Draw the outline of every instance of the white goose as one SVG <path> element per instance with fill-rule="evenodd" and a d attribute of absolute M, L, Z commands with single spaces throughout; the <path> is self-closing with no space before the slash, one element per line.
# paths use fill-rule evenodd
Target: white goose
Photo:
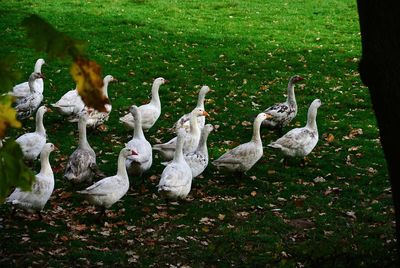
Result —
<path fill-rule="evenodd" d="M 25 133 L 15 140 L 20 146 L 22 150 L 25 159 L 29 161 L 34 161 L 39 155 L 42 150 L 43 146 L 45 145 L 47 136 L 46 135 L 46 131 L 43 124 L 43 115 L 49 110 L 45 106 L 41 106 L 38 110 L 36 114 L 36 127 L 35 132 Z"/>
<path fill-rule="evenodd" d="M 17 98 L 23 98 L 29 95 L 30 95 L 31 91 L 30 89 L 29 82 L 24 82 L 19 84 L 18 84 L 13 87 L 12 95 Z M 43 93 L 44 89 L 44 84 L 43 79 L 40 78 L 34 81 L 36 90 L 40 93 Z M 34 72 L 39 73 L 41 73 L 41 69 L 43 64 L 45 64 L 45 63 L 44 59 L 39 58 L 36 62 L 34 68 Z"/>
<path fill-rule="evenodd" d="M 307 119 L 307 123 L 305 127 L 292 129 L 283 136 L 275 141 L 268 144 L 268 146 L 277 149 L 281 150 L 285 157 L 284 161 L 284 165 L 287 166 L 287 157 L 303 157 L 302 160 L 304 163 L 304 157 L 308 155 L 314 148 L 318 142 L 319 138 L 316 120 L 317 112 L 322 103 L 319 99 L 315 99 L 311 104 L 308 110 Z"/>
<path fill-rule="evenodd" d="M 190 113 L 188 113 L 184 115 L 174 124 L 173 128 L 174 128 L 176 132 L 179 128 L 184 128 L 188 133 L 190 129 Z M 204 103 L 206 94 L 211 90 L 208 86 L 204 85 L 200 90 L 198 96 L 198 100 L 196 108 L 200 108 L 204 110 Z M 204 127 L 205 123 L 205 116 L 201 116 L 197 118 L 198 124 L 201 129 Z"/>
<path fill-rule="evenodd" d="M 159 117 L 161 113 L 161 104 L 159 96 L 159 90 L 160 86 L 169 82 L 169 81 L 161 77 L 155 79 L 153 83 L 151 92 L 152 96 L 150 103 L 144 105 L 138 106 L 141 113 L 142 119 L 142 129 L 146 130 L 150 129 L 155 123 Z M 129 113 L 119 119 L 128 129 L 134 129 L 135 125 L 134 123 L 134 119 L 131 113 Z"/>
<path fill-rule="evenodd" d="M 91 147 L 87 140 L 86 131 L 86 127 L 88 115 L 86 111 L 82 111 L 79 120 L 78 124 L 79 134 L 79 144 L 77 149 L 70 155 L 64 174 L 64 178 L 70 181 L 79 183 L 82 182 L 91 182 L 94 175 L 100 175 L 96 162 L 96 155 L 94 151 Z"/>
<path fill-rule="evenodd" d="M 146 139 L 143 132 L 142 125 L 141 115 L 140 111 L 137 106 L 133 105 L 130 109 L 134 119 L 135 124 L 134 133 L 132 138 L 126 145 L 126 147 L 135 151 L 138 155 L 133 155 L 128 157 L 126 161 L 126 167 L 129 175 L 134 176 L 141 176 L 145 171 L 149 170 L 152 164 L 152 148 L 150 143 Z"/>
<path fill-rule="evenodd" d="M 227 152 L 217 159 L 212 162 L 212 164 L 220 168 L 226 169 L 227 171 L 234 172 L 244 173 L 247 171 L 262 157 L 263 153 L 262 141 L 260 135 L 260 128 L 262 121 L 269 118 L 271 116 L 264 113 L 260 113 L 255 119 L 253 125 L 253 133 L 251 141 L 240 145 Z"/>
<path fill-rule="evenodd" d="M 100 112 L 94 109 L 89 108 L 85 105 L 85 110 L 88 111 L 89 116 L 87 122 L 87 126 L 93 128 L 95 128 L 101 125 L 106 121 L 108 120 L 112 107 L 111 102 L 110 104 L 105 104 L 106 112 Z M 108 99 L 108 86 L 110 82 L 118 81 L 112 75 L 108 75 L 104 77 L 103 82 L 103 93 Z"/>
<path fill-rule="evenodd" d="M 14 206 L 14 212 L 17 207 L 32 212 L 36 211 L 41 220 L 42 218 L 41 211 L 49 199 L 53 191 L 54 187 L 54 176 L 49 160 L 49 156 L 52 151 L 54 151 L 55 147 L 52 143 L 48 143 L 43 146 L 40 156 L 41 166 L 40 172 L 35 176 L 35 182 L 33 183 L 31 191 L 23 191 L 19 188 L 16 188 L 12 194 L 6 199 L 6 203 L 9 203 Z"/>
<path fill-rule="evenodd" d="M 101 213 L 99 214 L 99 218 L 105 214 L 105 210 L 121 199 L 127 192 L 129 188 L 129 180 L 127 172 L 125 165 L 126 158 L 132 155 L 136 155 L 136 152 L 128 148 L 124 148 L 119 152 L 118 163 L 118 167 L 117 174 L 113 176 L 105 178 L 95 183 L 84 190 L 77 192 L 84 195 L 91 204 L 101 207 Z"/>
<path fill-rule="evenodd" d="M 52 104 L 51 105 L 58 110 L 61 114 L 65 115 L 70 116 L 69 121 L 76 121 L 76 119 L 79 113 L 84 109 L 85 105 L 83 101 L 78 93 L 77 89 L 73 89 L 64 94 L 56 103 Z"/>
<path fill-rule="evenodd" d="M 191 112 L 190 125 L 190 131 L 184 135 L 184 139 L 183 152 L 185 154 L 195 151 L 198 145 L 200 139 L 201 133 L 198 123 L 197 118 L 201 116 L 208 116 L 207 112 L 200 108 L 196 108 Z M 174 157 L 174 153 L 176 146 L 177 140 L 177 136 L 169 141 L 163 144 L 159 144 L 153 145 L 153 150 L 158 151 L 165 160 L 169 161 Z"/>
<path fill-rule="evenodd" d="M 34 113 L 35 113 L 38 108 L 40 105 L 43 99 L 43 93 L 38 90 L 37 85 L 35 82 L 38 79 L 43 79 L 44 77 L 41 73 L 35 72 L 34 72 L 30 75 L 28 83 L 30 90 L 30 94 L 27 95 L 27 96 L 17 100 L 17 106 L 16 104 L 15 109 L 17 112 L 17 118 L 21 120 L 28 118 Z"/>
<path fill-rule="evenodd" d="M 304 80 L 305 79 L 297 75 L 291 77 L 288 84 L 287 93 L 287 98 L 285 102 L 281 103 L 277 103 L 270 107 L 263 112 L 272 116 L 271 118 L 263 121 L 262 125 L 268 127 L 272 129 L 278 129 L 279 133 L 282 134 L 282 128 L 288 125 L 293 119 L 297 114 L 297 104 L 294 91 L 294 87 L 297 82 Z"/>
<path fill-rule="evenodd" d="M 158 186 L 158 191 L 161 197 L 169 199 L 182 199 L 186 197 L 189 193 L 191 189 L 192 179 L 192 172 L 189 166 L 186 162 L 183 155 L 182 148 L 183 150 L 184 136 L 186 135 L 185 130 L 181 129 L 178 131 L 177 144 L 176 149 L 174 153 L 174 157 L 171 163 L 168 164 L 163 171 Z"/>
<path fill-rule="evenodd" d="M 209 161 L 209 157 L 207 147 L 207 139 L 209 135 L 213 129 L 213 126 L 210 124 L 206 124 L 202 130 L 202 132 L 198 147 L 195 151 L 184 155 L 184 158 L 187 163 L 191 169 L 193 178 L 197 177 L 198 176 L 204 171 L 207 166 Z M 167 165 L 171 162 L 162 162 L 163 165 Z"/>

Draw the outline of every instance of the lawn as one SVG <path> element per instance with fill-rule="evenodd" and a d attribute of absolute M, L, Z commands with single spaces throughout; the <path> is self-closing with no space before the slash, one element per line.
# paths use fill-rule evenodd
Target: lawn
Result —
<path fill-rule="evenodd" d="M 103 75 L 111 74 L 120 81 L 109 85 L 109 94 L 113 109 L 105 132 L 89 131 L 88 140 L 96 152 L 100 169 L 108 175 L 115 175 L 117 154 L 132 135 L 117 121 L 134 103 L 139 105 L 148 102 L 153 79 L 162 76 L 171 82 L 160 89 L 162 113 L 156 124 L 146 135 L 151 144 L 167 141 L 175 135 L 168 130 L 178 118 L 196 107 L 198 89 L 206 83 L 215 91 L 207 95 L 206 109 L 210 116 L 207 121 L 216 127 L 208 142 L 210 158 L 215 159 L 231 148 L 250 139 L 252 131 L 251 123 L 255 115 L 274 103 L 285 100 L 288 79 L 297 73 L 305 78 L 295 89 L 299 110 L 298 115 L 284 131 L 305 125 L 308 106 L 316 98 L 323 100 L 317 118 L 320 139 L 306 166 L 301 168 L 299 159 L 292 159 L 287 169 L 281 164 L 282 155 L 266 146 L 263 158 L 242 178 L 219 172 L 210 164 L 201 177 L 194 180 L 188 200 L 169 206 L 157 195 L 156 186 L 163 168 L 156 154 L 151 170 L 144 175 L 145 183 L 138 178 L 130 178 L 131 188 L 127 195 L 107 212 L 107 218 L 103 224 L 95 223 L 96 209 L 88 205 L 76 191 L 85 187 L 68 184 L 63 178 L 63 168 L 77 144 L 77 126 L 55 112 L 46 114 L 44 121 L 49 140 L 60 149 L 50 156 L 56 179 L 55 191 L 43 212 L 44 218 L 41 222 L 36 216 L 19 212 L 15 218 L 10 217 L 10 207 L 0 206 L 0 267 L 49 266 L 120 266 L 162 267 L 166 266 L 217 267 L 237 266 L 330 267 L 388 267 L 397 265 L 395 243 L 394 212 L 388 175 L 368 91 L 362 84 L 357 70 L 361 49 L 356 1 L 345 0 L 285 1 L 209 1 L 164 1 L 160 0 L 102 1 L 0 1 L 1 56 L 14 55 L 25 80 L 32 71 L 36 58 L 43 57 L 47 63 L 42 69 L 45 76 L 44 104 L 50 105 L 75 86 L 69 72 L 70 60 L 49 58 L 31 48 L 21 21 L 30 14 L 38 14 L 59 30 L 76 39 L 86 41 L 88 55 L 102 66 Z M 34 128 L 34 120 L 27 120 L 22 129 L 8 131 L 8 136 L 14 138 Z M 263 146 L 278 138 L 276 132 L 262 129 Z"/>

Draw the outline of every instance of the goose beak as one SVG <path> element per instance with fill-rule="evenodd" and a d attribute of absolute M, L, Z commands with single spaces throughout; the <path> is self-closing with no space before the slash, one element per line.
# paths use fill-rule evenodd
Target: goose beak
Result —
<path fill-rule="evenodd" d="M 297 82 L 304 80 L 306 80 L 304 78 L 299 76 L 296 81 Z"/>
<path fill-rule="evenodd" d="M 213 93 L 214 92 L 216 91 L 214 90 L 210 88 L 209 87 L 209 92 Z"/>
<path fill-rule="evenodd" d="M 164 84 L 168 84 L 170 81 L 166 79 L 164 79 Z"/>
<path fill-rule="evenodd" d="M 202 115 L 205 116 L 209 116 L 209 112 L 208 114 L 205 110 Z"/>
<path fill-rule="evenodd" d="M 50 108 L 47 108 L 47 112 L 52 112 L 54 111 Z"/>
<path fill-rule="evenodd" d="M 118 79 L 114 78 L 110 81 L 115 82 L 119 82 Z"/>
<path fill-rule="evenodd" d="M 132 148 L 131 153 L 131 155 L 138 155 L 138 153 L 134 150 Z"/>

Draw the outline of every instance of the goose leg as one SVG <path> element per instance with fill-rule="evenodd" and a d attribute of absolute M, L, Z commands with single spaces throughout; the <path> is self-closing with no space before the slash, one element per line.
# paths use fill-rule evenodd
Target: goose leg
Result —
<path fill-rule="evenodd" d="M 12 219 L 13 218 L 15 217 L 17 208 L 14 206 L 13 206 L 12 210 L 10 216 L 11 214 Z"/>
<path fill-rule="evenodd" d="M 284 168 L 288 168 L 288 157 L 284 157 L 283 162 Z"/>
<path fill-rule="evenodd" d="M 42 222 L 43 218 L 41 212 L 42 211 L 37 211 L 37 216 L 38 214 L 39 220 L 41 220 Z"/>
<path fill-rule="evenodd" d="M 100 213 L 99 214 L 97 218 L 96 217 L 96 221 L 100 223 L 101 221 L 102 223 L 102 219 L 105 214 L 106 214 L 106 210 L 105 207 L 101 207 Z"/>

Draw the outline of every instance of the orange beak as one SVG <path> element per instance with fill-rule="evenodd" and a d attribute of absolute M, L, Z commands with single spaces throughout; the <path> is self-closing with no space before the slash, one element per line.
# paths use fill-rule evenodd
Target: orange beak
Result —
<path fill-rule="evenodd" d="M 205 110 L 203 113 L 203 116 L 209 116 L 209 112 L 208 114 Z"/>

